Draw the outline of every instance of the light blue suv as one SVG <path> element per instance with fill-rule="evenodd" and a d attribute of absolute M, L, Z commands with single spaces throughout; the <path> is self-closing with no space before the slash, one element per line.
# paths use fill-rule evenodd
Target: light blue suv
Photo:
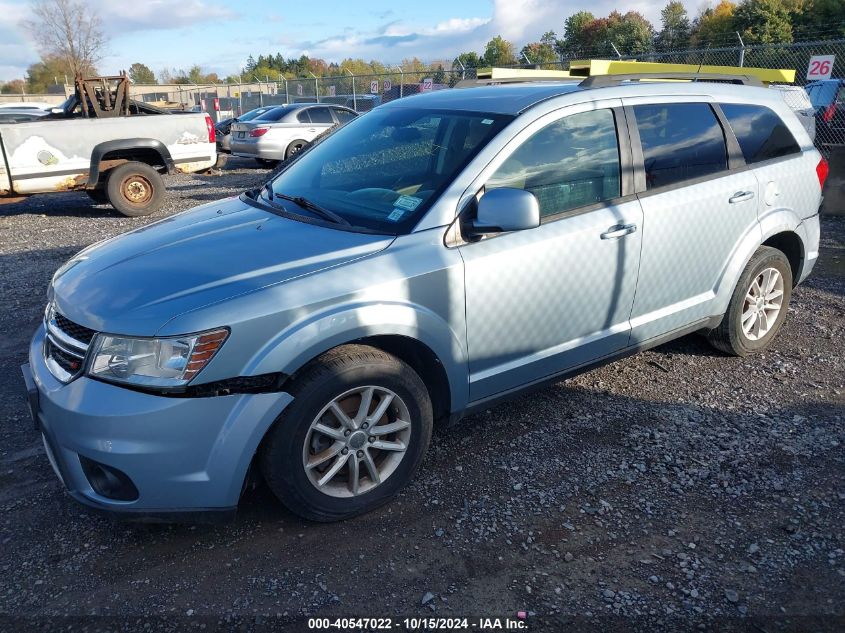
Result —
<path fill-rule="evenodd" d="M 586 81 L 582 84 L 542 82 L 446 90 L 392 102 L 354 120 L 303 153 L 265 187 L 180 214 L 87 248 L 58 269 L 51 283 L 43 323 L 35 333 L 24 370 L 34 420 L 55 471 L 74 498 L 89 506 L 140 519 L 233 513 L 251 473 L 260 473 L 283 504 L 302 516 L 323 522 L 352 516 L 380 506 L 406 485 L 424 458 L 434 421 L 458 418 L 520 391 L 695 331 L 704 331 L 719 349 L 741 356 L 766 348 L 785 319 L 792 288 L 809 274 L 818 255 L 818 209 L 827 166 L 780 95 L 762 87 L 680 82 Z"/>

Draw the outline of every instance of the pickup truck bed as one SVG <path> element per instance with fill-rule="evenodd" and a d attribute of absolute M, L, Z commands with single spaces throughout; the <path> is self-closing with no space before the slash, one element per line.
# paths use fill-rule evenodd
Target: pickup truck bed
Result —
<path fill-rule="evenodd" d="M 142 114 L 104 118 L 59 118 L 0 125 L 0 196 L 15 197 L 60 191 L 85 190 L 97 201 L 108 201 L 125 215 L 143 215 L 155 211 L 160 205 L 164 187 L 160 175 L 164 173 L 202 171 L 213 167 L 216 161 L 214 130 L 210 117 L 203 113 L 184 114 Z M 115 182 L 116 175 L 122 182 Z"/>

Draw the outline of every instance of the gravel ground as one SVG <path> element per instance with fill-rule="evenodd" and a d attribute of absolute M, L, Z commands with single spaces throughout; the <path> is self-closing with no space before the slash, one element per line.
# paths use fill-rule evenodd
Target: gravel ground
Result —
<path fill-rule="evenodd" d="M 336 525 L 309 524 L 288 513 L 263 487 L 246 494 L 236 522 L 220 526 L 145 526 L 117 523 L 86 512 L 62 492 L 28 419 L 19 372 L 29 337 L 41 317 L 48 278 L 63 261 L 85 245 L 156 219 L 126 219 L 105 207 L 92 207 L 84 194 L 62 194 L 0 207 L 0 327 L 0 615 L 0 630 L 58 626 L 90 630 L 280 628 L 307 630 L 301 616 L 509 616 L 527 610 L 531 630 L 592 629 L 845 630 L 845 355 L 845 218 L 823 218 L 822 256 L 813 278 L 796 290 L 784 329 L 770 352 L 747 359 L 726 358 L 694 335 L 563 382 L 437 431 L 419 477 L 394 502 L 373 513 Z M 170 176 L 166 215 L 258 185 L 268 172 L 234 159 L 221 176 Z M 56 618 L 66 616 L 110 616 L 90 621 Z"/>

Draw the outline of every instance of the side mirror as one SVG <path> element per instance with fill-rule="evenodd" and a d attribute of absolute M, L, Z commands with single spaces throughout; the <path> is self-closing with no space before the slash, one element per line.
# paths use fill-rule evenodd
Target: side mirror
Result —
<path fill-rule="evenodd" d="M 471 233 L 478 235 L 526 230 L 538 227 L 540 223 L 540 214 L 538 201 L 533 193 L 521 189 L 511 188 L 497 188 L 486 192 L 478 203 L 476 218 L 471 222 L 469 228 Z"/>

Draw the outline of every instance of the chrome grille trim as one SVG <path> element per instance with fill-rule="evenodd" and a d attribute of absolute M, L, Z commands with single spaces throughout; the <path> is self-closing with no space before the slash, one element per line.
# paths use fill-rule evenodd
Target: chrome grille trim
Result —
<path fill-rule="evenodd" d="M 78 340 L 61 329 L 57 321 L 55 307 L 51 305 L 47 309 L 45 316 L 46 339 L 43 345 L 43 351 L 44 359 L 48 369 L 55 378 L 64 383 L 68 383 L 78 376 L 83 372 L 89 344 Z M 60 364 L 61 358 L 56 358 L 51 352 L 52 347 L 56 349 L 59 353 L 79 361 L 79 369 L 75 371 L 70 371 Z"/>

